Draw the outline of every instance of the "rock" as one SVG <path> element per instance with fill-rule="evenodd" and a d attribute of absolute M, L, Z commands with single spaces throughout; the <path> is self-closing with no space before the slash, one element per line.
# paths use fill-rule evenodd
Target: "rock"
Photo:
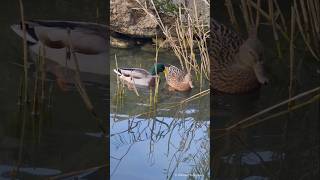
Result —
<path fill-rule="evenodd" d="M 147 14 L 135 0 L 111 0 L 110 5 L 111 10 L 110 11 L 111 15 L 110 20 L 111 29 L 116 32 L 132 37 L 137 38 L 153 38 L 157 36 L 159 38 L 164 37 L 156 19 L 155 11 L 149 0 L 140 0 L 141 3 L 146 5 L 149 14 Z M 181 4 L 188 9 L 190 14 L 197 13 L 197 17 L 199 17 L 199 20 L 208 25 L 210 20 L 210 5 L 209 7 L 210 0 L 171 0 L 172 4 L 178 5 Z M 175 25 L 176 19 L 172 12 L 165 12 L 165 10 L 159 10 L 158 12 L 161 18 L 164 25 L 171 29 L 171 35 L 176 36 L 175 28 L 173 26 Z M 194 4 L 196 4 L 198 8 L 194 8 Z M 153 17 L 150 15 L 152 13 Z M 183 21 L 186 22 L 186 20 Z"/>
<path fill-rule="evenodd" d="M 145 12 L 135 0 L 111 0 L 110 4 L 111 10 L 111 15 L 110 19 L 111 29 L 114 31 L 131 36 L 136 37 L 153 37 L 157 35 L 161 36 L 161 31 L 158 26 L 158 23 L 149 15 Z M 147 0 L 139 0 L 144 4 Z"/>
<path fill-rule="evenodd" d="M 134 46 L 136 44 L 134 43 L 136 42 L 125 39 L 115 37 L 111 36 L 110 37 L 110 43 L 112 47 L 119 48 L 130 48 Z"/>
<path fill-rule="evenodd" d="M 155 53 L 156 51 L 156 45 L 154 44 L 149 43 L 145 43 L 142 47 L 141 45 L 141 50 L 145 51 L 146 52 Z M 168 52 L 169 49 L 161 48 L 157 50 L 159 51 L 157 52 Z"/>
<path fill-rule="evenodd" d="M 192 11 L 190 11 L 191 13 L 189 14 L 194 14 L 196 13 L 198 18 L 200 22 L 203 22 L 203 24 L 209 25 L 210 21 L 210 0 L 184 0 L 186 4 L 186 7 Z M 177 1 L 183 1 L 181 0 L 174 0 Z M 197 7 L 195 9 L 195 3 Z"/>

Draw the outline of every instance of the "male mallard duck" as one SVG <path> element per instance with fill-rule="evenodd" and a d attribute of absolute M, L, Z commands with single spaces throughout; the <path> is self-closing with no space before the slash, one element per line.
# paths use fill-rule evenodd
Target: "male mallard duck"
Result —
<path fill-rule="evenodd" d="M 181 70 L 178 68 L 172 65 L 166 65 L 164 71 L 167 83 L 170 87 L 169 91 L 170 90 L 183 91 L 187 91 L 193 88 L 194 87 L 192 84 L 191 75 L 190 73 L 186 73 Z"/>
<path fill-rule="evenodd" d="M 39 50 L 43 47 L 45 47 L 45 57 L 61 65 L 72 69 L 76 69 L 75 63 L 73 60 L 66 62 L 66 57 L 70 57 L 72 53 L 66 53 L 66 49 L 72 48 L 72 50 L 77 56 L 80 71 L 83 72 L 106 75 L 107 69 L 107 43 L 107 26 L 100 24 L 84 22 L 66 21 L 53 21 L 34 20 L 25 22 L 26 30 L 26 37 L 29 48 L 34 55 L 39 55 Z M 23 37 L 22 25 L 17 24 L 10 27 L 20 36 Z"/>
<path fill-rule="evenodd" d="M 114 69 L 114 72 L 118 75 L 120 79 L 127 83 L 129 84 L 127 85 L 143 86 L 150 87 L 155 86 L 155 79 L 157 75 L 158 74 L 164 71 L 165 67 L 165 65 L 163 64 L 157 63 L 159 64 L 155 64 L 153 68 L 152 68 L 149 73 L 147 70 L 139 68 L 122 68 Z"/>
<path fill-rule="evenodd" d="M 209 53 L 211 70 L 211 84 L 213 88 L 219 91 L 229 93 L 243 93 L 254 89 L 260 86 L 260 84 L 266 84 L 268 81 L 264 74 L 263 68 L 262 55 L 263 48 L 260 41 L 257 37 L 257 33 L 255 29 L 252 29 L 249 33 L 249 38 L 245 41 L 236 33 L 215 21 L 216 20 L 211 20 L 210 27 L 211 28 Z"/>

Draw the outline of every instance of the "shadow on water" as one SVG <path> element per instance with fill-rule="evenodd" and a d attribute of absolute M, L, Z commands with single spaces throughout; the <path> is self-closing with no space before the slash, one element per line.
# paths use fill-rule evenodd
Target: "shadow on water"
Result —
<path fill-rule="evenodd" d="M 2 82 L 0 86 L 0 112 L 2 117 L 0 123 L 0 179 L 42 179 L 51 177 L 52 179 L 95 178 L 106 179 L 106 138 L 95 139 L 89 133 L 100 132 L 99 126 L 90 113 L 86 110 L 86 106 L 81 98 L 73 80 L 67 79 L 77 73 L 64 68 L 53 61 L 35 55 L 35 51 L 29 51 L 28 62 L 28 102 L 23 102 L 23 89 L 25 85 L 23 76 L 21 39 L 12 31 L 11 26 L 20 22 L 19 6 L 18 1 L 6 1 L 1 3 L 1 20 L 0 18 L 2 40 L 0 44 L 1 48 L 0 75 Z M 52 1 L 48 2 L 33 0 L 35 1 L 24 1 L 25 19 L 52 19 L 71 20 L 89 22 L 100 22 L 105 23 L 105 17 L 97 17 L 97 5 L 100 12 L 104 12 L 106 5 L 102 0 L 99 4 L 86 1 Z M 85 85 L 88 94 L 95 109 L 95 113 L 102 119 L 105 125 L 106 119 L 106 88 L 105 83 L 108 76 L 93 75 L 97 73 L 81 73 L 81 77 Z M 58 72 L 67 74 L 65 82 L 68 91 L 63 91 L 57 86 Z M 103 56 L 107 59 L 107 55 Z"/>
<path fill-rule="evenodd" d="M 213 128 L 214 133 L 212 141 L 213 169 L 212 173 L 215 179 L 241 179 L 245 180 L 258 179 L 319 179 L 319 173 L 319 66 L 319 62 L 307 52 L 304 44 L 296 37 L 293 62 L 293 77 L 290 78 L 290 53 L 288 41 L 280 35 L 281 53 L 281 59 L 273 36 L 272 25 L 265 19 L 265 15 L 261 15 L 262 22 L 259 28 L 259 37 L 265 48 L 265 66 L 270 81 L 267 86 L 262 86 L 258 92 L 236 95 L 215 94 L 212 98 L 211 106 L 213 110 Z M 212 16 L 229 27 L 233 27 L 230 22 L 226 1 L 220 1 L 215 4 Z M 290 29 L 290 1 L 278 1 L 282 11 Z M 232 1 L 235 15 L 240 27 L 243 23 L 243 15 L 236 3 Z M 261 5 L 268 14 L 268 1 L 261 1 Z M 289 97 L 294 98 L 291 102 L 287 101 Z M 240 28 L 243 35 L 246 29 Z"/>

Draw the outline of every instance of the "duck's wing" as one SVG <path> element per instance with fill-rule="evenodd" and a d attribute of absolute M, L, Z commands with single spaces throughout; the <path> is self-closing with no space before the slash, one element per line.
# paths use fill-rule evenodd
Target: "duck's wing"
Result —
<path fill-rule="evenodd" d="M 234 55 L 238 52 L 240 47 L 243 43 L 244 41 L 239 34 L 216 21 L 216 20 L 212 19 L 210 25 L 210 30 L 211 28 L 210 35 L 210 47 L 211 54 L 210 54 L 215 60 L 219 60 L 220 62 L 225 63 L 224 61 L 229 61 L 227 60 L 233 59 Z"/>
<path fill-rule="evenodd" d="M 138 79 L 149 77 L 152 75 L 147 71 L 145 69 L 137 68 L 117 68 L 119 69 L 114 69 L 114 72 L 118 75 L 120 76 L 131 77 Z"/>
<path fill-rule="evenodd" d="M 31 21 L 26 21 L 27 40 L 31 42 L 35 43 L 39 41 L 47 46 L 52 48 L 56 48 L 73 47 L 74 51 L 85 54 L 97 54 L 106 51 L 107 45 L 107 26 L 99 24 L 93 23 L 80 22 L 64 21 L 49 21 L 33 20 Z M 18 35 L 22 37 L 23 33 L 21 25 L 13 25 L 12 28 Z"/>
<path fill-rule="evenodd" d="M 88 22 L 68 21 L 45 20 L 44 20 L 31 20 L 26 22 L 29 24 L 33 24 L 34 26 L 38 26 L 56 29 L 64 29 L 64 30 L 68 29 L 72 31 L 77 30 L 85 34 L 93 34 L 101 36 L 105 38 L 107 38 L 107 26 L 103 24 L 94 23 Z"/>
<path fill-rule="evenodd" d="M 173 79 L 175 79 L 175 81 L 183 81 L 186 74 L 185 72 L 175 66 L 171 65 L 167 68 L 169 68 L 168 71 L 168 76 L 172 78 Z"/>

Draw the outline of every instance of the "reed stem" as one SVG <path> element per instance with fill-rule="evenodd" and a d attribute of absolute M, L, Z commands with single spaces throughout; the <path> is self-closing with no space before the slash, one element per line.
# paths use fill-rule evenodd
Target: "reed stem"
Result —
<path fill-rule="evenodd" d="M 289 85 L 289 100 L 292 96 L 293 92 L 293 77 L 294 55 L 294 45 L 293 47 L 294 41 L 295 25 L 295 16 L 294 9 L 295 8 L 291 7 L 291 25 L 290 48 L 290 64 L 289 69 L 290 73 L 289 78 L 290 78 Z M 292 101 L 289 101 L 288 106 L 290 109 L 291 103 Z"/>
<path fill-rule="evenodd" d="M 23 0 L 19 0 L 20 14 L 21 22 L 23 33 L 23 55 L 24 73 L 24 103 L 27 103 L 28 99 L 28 67 L 27 58 L 28 54 L 27 49 L 26 29 L 25 22 L 24 11 Z"/>

